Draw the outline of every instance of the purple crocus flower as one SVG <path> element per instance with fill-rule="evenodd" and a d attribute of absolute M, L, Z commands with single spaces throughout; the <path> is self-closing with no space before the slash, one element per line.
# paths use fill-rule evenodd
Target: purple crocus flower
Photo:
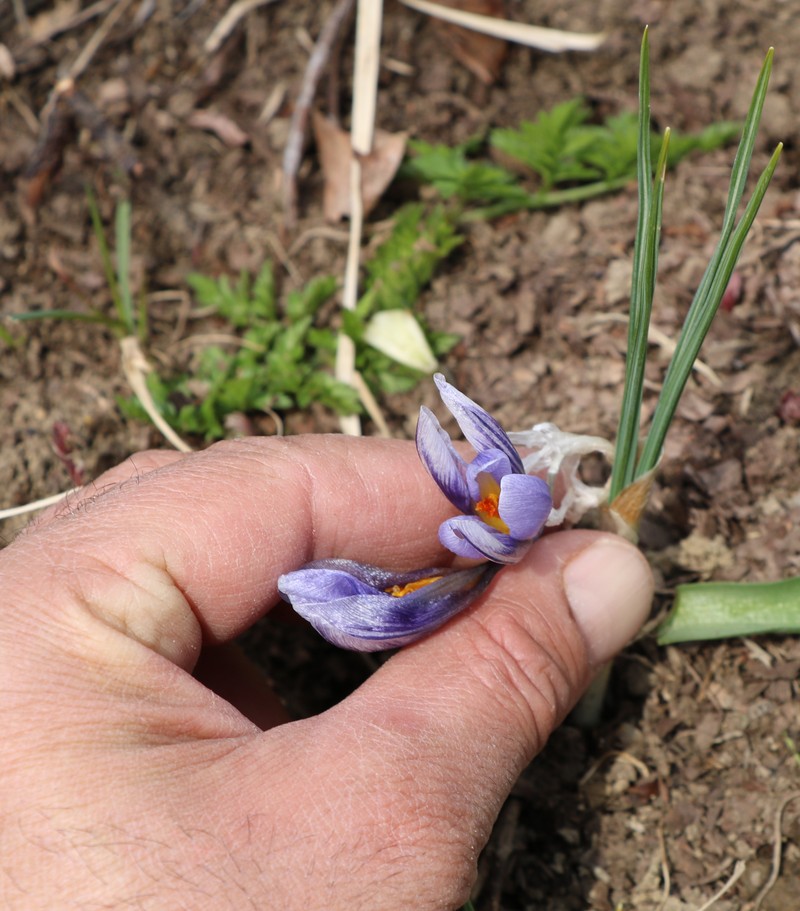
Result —
<path fill-rule="evenodd" d="M 484 561 L 467 569 L 423 569 L 401 574 L 343 559 L 319 560 L 278 578 L 278 589 L 299 614 L 309 621 L 323 637 L 337 646 L 363 651 L 374 651 L 406 645 L 433 631 L 474 601 L 486 588 L 503 564 L 517 562 L 544 527 L 553 506 L 548 485 L 538 477 L 526 475 L 520 456 L 499 424 L 488 413 L 437 375 L 433 376 L 442 398 L 478 455 L 468 464 L 458 453 L 432 413 L 422 407 L 417 430 L 418 454 L 441 489 L 462 514 L 443 522 L 438 537 L 444 546 L 459 556 Z"/>
<path fill-rule="evenodd" d="M 446 382 L 442 374 L 435 374 L 434 379 L 444 403 L 456 419 L 464 435 L 477 451 L 476 457 L 468 464 L 456 451 L 449 437 L 430 410 L 422 406 L 417 427 L 416 439 L 419 456 L 445 495 L 464 514 L 447 520 L 439 527 L 439 539 L 444 546 L 459 556 L 504 564 L 518 562 L 534 539 L 540 535 L 553 507 L 549 486 L 542 479 L 526 474 L 520 457 L 509 438 L 495 419 L 473 401 Z"/>
<path fill-rule="evenodd" d="M 404 646 L 431 632 L 473 602 L 485 589 L 500 567 L 487 562 L 464 570 L 430 569 L 396 573 L 344 559 L 330 559 L 310 563 L 301 569 L 281 576 L 277 587 L 298 613 L 311 623 L 322 636 L 337 646 L 362 651 L 374 651 Z"/>

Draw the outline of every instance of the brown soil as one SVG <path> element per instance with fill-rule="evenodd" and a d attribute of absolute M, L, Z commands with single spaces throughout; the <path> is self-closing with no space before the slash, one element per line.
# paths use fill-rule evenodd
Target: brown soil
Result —
<path fill-rule="evenodd" d="M 730 312 L 721 312 L 701 355 L 721 381 L 691 380 L 671 434 L 643 539 L 667 597 L 674 583 L 700 578 L 775 579 L 797 572 L 800 559 L 797 398 L 800 387 L 800 203 L 796 187 L 800 110 L 800 22 L 791 3 L 606 0 L 565 5 L 553 0 L 509 2 L 513 17 L 555 27 L 609 32 L 607 44 L 596 54 L 555 56 L 513 48 L 496 85 L 488 88 L 443 52 L 429 21 L 394 2 L 387 2 L 383 56 L 409 66 L 382 70 L 379 125 L 450 144 L 492 126 L 510 125 L 581 93 L 601 115 L 635 108 L 638 46 L 644 23 L 652 25 L 653 114 L 657 125 L 687 130 L 743 116 L 766 47 L 776 45 L 776 67 L 754 163 L 761 167 L 779 138 L 788 147 L 740 265 L 742 295 Z M 70 134 L 59 173 L 44 183 L 38 203 L 26 172 L 41 132 L 36 122 L 62 67 L 83 49 L 98 23 L 69 29 L 45 45 L 24 51 L 21 29 L 0 16 L 3 39 L 17 62 L 16 78 L 0 81 L 0 291 L 4 315 L 40 308 L 109 306 L 98 249 L 87 216 L 85 185 L 91 185 L 110 224 L 116 199 L 128 193 L 133 201 L 136 282 L 150 295 L 149 357 L 160 369 L 170 364 L 175 344 L 200 328 L 184 284 L 187 272 L 257 270 L 266 257 L 284 261 L 279 281 L 286 287 L 317 274 L 342 274 L 345 232 L 322 229 L 321 177 L 311 150 L 301 173 L 299 225 L 284 238 L 277 186 L 292 100 L 308 58 L 298 34 L 317 35 L 333 4 L 275 3 L 251 14 L 219 56 L 208 57 L 202 44 L 229 4 L 208 0 L 200 3 L 134 3 L 79 80 L 79 89 L 121 141 L 115 145 L 83 128 Z M 785 738 L 800 740 L 797 703 L 800 643 L 780 637 L 659 649 L 646 635 L 615 664 L 607 719 L 589 734 L 566 724 L 516 786 L 480 865 L 478 909 L 689 911 L 704 906 L 743 860 L 746 872 L 714 906 L 719 911 L 749 908 L 770 874 L 778 808 L 800 785 L 800 767 Z M 465 246 L 440 272 L 421 302 L 430 323 L 464 337 L 445 365 L 460 386 L 515 430 L 549 419 L 568 430 L 614 436 L 625 351 L 625 326 L 604 316 L 624 314 L 636 208 L 635 188 L 587 204 L 473 225 Z M 50 442 L 55 421 L 70 427 L 74 461 L 88 480 L 136 450 L 162 442 L 152 428 L 123 419 L 114 399 L 127 391 L 112 335 L 85 323 L 53 321 L 12 329 L 21 342 L 2 348 L 0 479 L 4 505 L 19 504 L 66 489 L 73 481 Z M 730 148 L 683 163 L 669 176 L 654 324 L 673 339 L 716 239 L 732 154 Z M 251 640 L 297 712 L 316 711 L 370 670 L 362 657 L 336 653 L 305 632 L 287 633 L 263 626 Z M 784 808 L 781 873 L 761 911 L 795 911 L 800 905 L 800 799 Z M 409 436 L 420 400 L 435 405 L 432 386 L 381 403 L 396 434 Z M 189 123 L 197 108 L 224 114 L 245 131 L 249 141 L 236 148 Z M 336 429 L 330 414 L 288 414 L 288 431 Z M 653 405 L 667 355 L 653 348 L 646 409 Z M 271 121 L 258 121 L 265 101 L 283 84 L 288 96 Z M 372 217 L 373 226 L 400 201 L 395 190 Z M 340 67 L 346 96 L 350 50 L 346 46 Z M 6 523 L 6 541 L 22 524 Z"/>

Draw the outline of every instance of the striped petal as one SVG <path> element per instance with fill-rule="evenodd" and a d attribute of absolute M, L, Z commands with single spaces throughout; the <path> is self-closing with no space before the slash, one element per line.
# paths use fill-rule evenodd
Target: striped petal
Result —
<path fill-rule="evenodd" d="M 482 408 L 454 387 L 447 383 L 442 374 L 434 374 L 434 379 L 443 402 L 456 419 L 465 437 L 479 453 L 489 449 L 501 450 L 508 458 L 514 473 L 524 473 L 521 458 L 505 432 L 497 421 Z"/>
<path fill-rule="evenodd" d="M 322 636 L 335 645 L 359 651 L 375 651 L 403 646 L 427 635 L 470 604 L 484 591 L 500 567 L 490 563 L 459 571 L 428 569 L 405 573 L 394 573 L 346 560 L 324 560 L 308 564 L 300 570 L 283 575 L 278 579 L 278 588 L 299 614 L 309 621 Z M 408 595 L 395 596 L 386 592 L 394 586 L 410 588 Z"/>
<path fill-rule="evenodd" d="M 443 546 L 459 556 L 471 559 L 486 559 L 499 564 L 517 563 L 527 550 L 531 542 L 518 540 L 487 525 L 477 516 L 457 516 L 443 522 L 439 529 L 439 539 Z"/>
<path fill-rule="evenodd" d="M 431 411 L 423 406 L 420 411 L 416 433 L 416 443 L 419 457 L 437 484 L 448 499 L 462 512 L 469 512 L 472 508 L 472 501 L 466 479 L 467 465 L 455 450 L 448 435 L 441 427 L 438 421 Z"/>
<path fill-rule="evenodd" d="M 500 481 L 500 493 L 498 503 L 499 516 L 508 527 L 510 536 L 519 540 L 529 540 L 538 536 L 544 527 L 552 508 L 552 497 L 547 483 L 540 478 L 528 475 L 508 474 Z"/>

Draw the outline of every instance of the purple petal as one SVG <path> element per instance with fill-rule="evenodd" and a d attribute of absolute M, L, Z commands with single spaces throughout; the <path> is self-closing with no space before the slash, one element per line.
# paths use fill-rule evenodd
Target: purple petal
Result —
<path fill-rule="evenodd" d="M 528 475 L 510 474 L 502 478 L 498 505 L 500 517 L 507 526 L 512 537 L 519 540 L 529 540 L 538 536 L 541 532 L 552 508 L 552 497 L 547 483 L 540 478 Z"/>
<path fill-rule="evenodd" d="M 419 457 L 437 484 L 448 499 L 462 512 L 471 512 L 472 502 L 468 486 L 465 478 L 467 469 L 466 463 L 455 450 L 448 435 L 441 427 L 438 421 L 431 411 L 423 406 L 420 410 L 416 434 L 416 443 Z"/>
<path fill-rule="evenodd" d="M 520 541 L 492 528 L 476 516 L 457 516 L 443 522 L 439 529 L 439 541 L 447 548 L 457 555 L 472 559 L 488 559 L 496 563 L 504 564 L 515 563 L 520 560 L 529 547 L 530 541 Z"/>
<path fill-rule="evenodd" d="M 374 651 L 398 647 L 414 641 L 431 632 L 474 601 L 486 588 L 500 567 L 487 564 L 460 571 L 428 569 L 405 573 L 394 573 L 346 560 L 327 560 L 310 564 L 298 571 L 282 575 L 278 581 L 279 590 L 292 604 L 295 610 L 312 624 L 323 637 L 337 646 L 362 651 Z M 401 597 L 392 596 L 383 590 L 394 585 L 403 585 L 442 574 L 441 578 Z"/>
<path fill-rule="evenodd" d="M 465 437 L 478 452 L 490 449 L 498 449 L 506 454 L 515 473 L 524 473 L 521 459 L 506 433 L 495 419 L 482 408 L 454 387 L 446 382 L 442 374 L 435 374 L 433 378 L 444 403 L 456 419 Z"/>
<path fill-rule="evenodd" d="M 499 486 L 503 478 L 513 471 L 507 455 L 499 450 L 493 449 L 480 452 L 467 467 L 467 483 L 473 503 L 481 499 L 483 495 L 480 486 L 478 475 L 483 473 L 491 476 Z M 466 512 L 472 512 L 471 508 Z"/>

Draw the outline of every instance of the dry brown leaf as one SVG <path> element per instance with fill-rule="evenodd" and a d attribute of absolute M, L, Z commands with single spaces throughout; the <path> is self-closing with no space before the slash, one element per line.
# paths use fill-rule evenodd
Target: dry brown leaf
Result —
<path fill-rule="evenodd" d="M 197 109 L 190 114 L 187 121 L 190 126 L 214 133 L 225 145 L 234 148 L 244 146 L 249 140 L 249 136 L 231 119 L 223 114 L 209 110 Z"/>
<path fill-rule="evenodd" d="M 499 78 L 507 53 L 507 43 L 500 39 L 438 20 L 434 20 L 434 26 L 455 58 L 460 62 L 485 84 L 491 85 Z M 506 19 L 505 0 L 436 0 L 440 5 L 458 9 L 465 12 Z"/>
<path fill-rule="evenodd" d="M 350 169 L 352 152 L 350 134 L 319 112 L 313 111 L 313 127 L 324 180 L 323 210 L 326 219 L 334 223 L 350 214 Z M 407 141 L 407 133 L 392 134 L 381 130 L 375 130 L 372 152 L 361 158 L 363 208 L 365 216 L 373 209 L 394 177 L 402 161 Z"/>

